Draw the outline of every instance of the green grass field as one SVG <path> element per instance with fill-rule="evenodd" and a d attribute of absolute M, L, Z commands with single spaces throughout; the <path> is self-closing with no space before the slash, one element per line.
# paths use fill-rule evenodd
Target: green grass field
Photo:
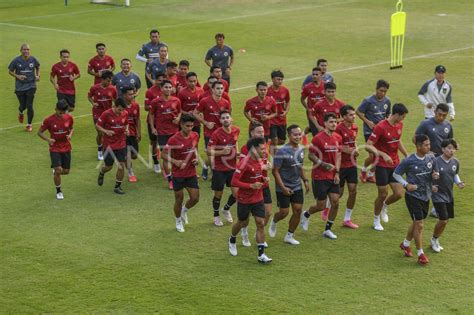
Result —
<path fill-rule="evenodd" d="M 2 104 L 0 111 L 0 136 L 2 140 L 0 216 L 0 313 L 255 313 L 473 313 L 474 218 L 470 198 L 474 197 L 474 177 L 472 136 L 473 132 L 474 6 L 472 0 L 404 1 L 408 19 L 404 68 L 389 71 L 389 19 L 395 8 L 395 0 L 327 1 L 230 0 L 172 1 L 133 0 L 130 8 L 92 5 L 85 0 L 72 0 L 67 8 L 61 0 L 0 0 L 1 55 L 0 92 Z M 299 101 L 301 80 L 309 73 L 317 58 L 325 57 L 338 85 L 338 97 L 357 106 L 364 97 L 373 93 L 376 80 L 383 78 L 392 83 L 388 94 L 394 102 L 404 102 L 409 108 L 403 138 L 410 152 L 415 150 L 409 140 L 424 114 L 416 94 L 424 81 L 432 77 L 435 65 L 442 64 L 447 67 L 457 113 L 454 130 L 461 147 L 457 154 L 461 162 L 461 176 L 468 186 L 462 191 L 456 190 L 456 219 L 449 224 L 441 242 L 446 249 L 439 255 L 427 248 L 435 220 L 427 219 L 424 238 L 430 264 L 424 268 L 418 266 L 415 259 L 404 258 L 398 246 L 410 221 L 404 200 L 390 208 L 390 220 L 382 233 L 371 230 L 375 186 L 367 184 L 360 186 L 353 220 L 361 226 L 357 231 L 340 228 L 341 212 L 334 231 L 340 238 L 334 242 L 322 238 L 323 222 L 314 215 L 308 232 L 297 231 L 296 236 L 302 245 L 295 247 L 282 243 L 288 220 L 279 223 L 277 237 L 269 240 L 268 255 L 274 259 L 271 265 L 263 266 L 256 263 L 256 248 L 243 248 L 238 237 L 239 256 L 231 257 L 226 249 L 230 226 L 213 227 L 210 182 L 201 182 L 201 200 L 189 214 L 190 222 L 184 234 L 176 233 L 172 211 L 173 197 L 162 178 L 140 163 L 135 166 L 138 184 L 124 183 L 125 196 L 113 194 L 113 173 L 107 174 L 104 186 L 98 188 L 95 134 L 86 95 L 92 81 L 86 70 L 87 62 L 95 53 L 95 43 L 103 41 L 116 61 L 126 57 L 133 60 L 134 70 L 143 78 L 144 65 L 133 59 L 142 44 L 148 41 L 148 30 L 157 27 L 169 48 L 173 60 L 188 59 L 203 83 L 208 72 L 203 60 L 216 32 L 223 32 L 236 53 L 231 93 L 235 123 L 242 127 L 242 144 L 248 127 L 242 111 L 245 100 L 255 95 L 254 82 L 270 79 L 270 71 L 279 67 L 284 71 L 292 99 L 289 121 L 305 125 L 305 116 Z M 77 81 L 77 98 L 72 173 L 63 180 L 64 201 L 56 201 L 47 146 L 36 134 L 40 121 L 53 112 L 56 96 L 49 79 L 49 70 L 63 47 L 71 50 L 71 59 L 80 66 L 82 78 Z M 42 74 L 35 100 L 34 133 L 27 134 L 17 122 L 17 100 L 13 92 L 13 80 L 5 69 L 23 42 L 29 42 L 32 54 L 41 62 Z M 146 157 L 148 142 L 145 138 L 140 147 Z M 304 208 L 314 200 L 308 194 Z M 144 89 L 138 101 L 143 104 Z M 250 224 L 251 236 L 256 227 Z"/>

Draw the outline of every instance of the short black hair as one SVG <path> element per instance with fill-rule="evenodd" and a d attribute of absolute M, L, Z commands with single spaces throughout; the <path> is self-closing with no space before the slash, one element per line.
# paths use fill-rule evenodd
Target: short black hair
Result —
<path fill-rule="evenodd" d="M 392 115 L 398 114 L 399 115 L 403 115 L 408 113 L 408 109 L 407 108 L 404 104 L 400 103 L 397 103 L 393 105 L 392 110 Z"/>
<path fill-rule="evenodd" d="M 102 80 L 106 79 L 113 78 L 114 75 L 112 71 L 108 70 L 106 70 L 102 72 L 101 77 Z"/>
<path fill-rule="evenodd" d="M 292 125 L 288 126 L 286 130 L 287 130 L 287 134 L 290 135 L 290 134 L 293 129 L 300 128 L 297 124 L 290 124 Z"/>
<path fill-rule="evenodd" d="M 166 84 L 169 84 L 173 86 L 173 83 L 169 80 L 166 79 L 164 80 L 160 83 L 160 87 L 162 87 Z"/>
<path fill-rule="evenodd" d="M 258 137 L 256 138 L 252 138 L 247 141 L 247 148 L 250 150 L 255 147 L 257 147 L 261 145 L 266 143 L 266 141 L 264 137 Z"/>
<path fill-rule="evenodd" d="M 222 81 L 218 80 L 214 82 L 213 82 L 211 86 L 212 90 L 216 85 L 224 85 Z"/>
<path fill-rule="evenodd" d="M 325 90 L 336 90 L 336 84 L 333 82 L 329 82 L 325 83 L 325 87 L 324 85 Z"/>
<path fill-rule="evenodd" d="M 441 143 L 441 147 L 444 148 L 445 148 L 450 145 L 454 145 L 453 146 L 457 151 L 458 147 L 457 143 L 454 139 L 450 138 L 448 139 L 444 139 Z"/>
<path fill-rule="evenodd" d="M 178 64 L 177 63 L 173 61 L 169 61 L 166 65 L 167 70 L 169 68 L 173 68 L 178 67 Z"/>
<path fill-rule="evenodd" d="M 159 72 L 156 74 L 156 78 L 161 77 L 166 77 L 166 74 L 163 72 Z"/>
<path fill-rule="evenodd" d="M 213 73 L 215 69 L 221 69 L 221 70 L 223 69 L 219 66 L 211 66 L 210 69 L 210 73 Z"/>
<path fill-rule="evenodd" d="M 349 111 L 355 111 L 354 107 L 351 107 L 353 106 L 347 104 L 342 107 L 341 106 L 340 112 L 341 116 L 343 116 L 347 115 Z"/>
<path fill-rule="evenodd" d="M 225 40 L 225 35 L 222 33 L 218 33 L 215 35 L 215 39 L 220 38 L 224 38 Z"/>
<path fill-rule="evenodd" d="M 131 86 L 125 86 L 121 88 L 122 95 L 127 93 L 129 91 L 135 91 L 135 88 Z"/>
<path fill-rule="evenodd" d="M 195 117 L 192 115 L 187 113 L 183 113 L 181 116 L 180 121 L 180 123 L 195 122 Z"/>
<path fill-rule="evenodd" d="M 249 132 L 251 132 L 258 127 L 263 127 L 263 124 L 261 122 L 257 121 L 252 121 L 249 126 Z"/>
<path fill-rule="evenodd" d="M 211 75 L 207 78 L 207 82 L 208 81 L 212 79 L 218 79 L 218 78 L 212 75 Z"/>
<path fill-rule="evenodd" d="M 389 86 L 389 83 L 385 80 L 381 79 L 377 81 L 376 85 L 376 89 L 378 89 L 382 87 L 384 87 L 388 89 L 389 89 L 390 84 Z"/>
<path fill-rule="evenodd" d="M 154 33 L 160 34 L 160 32 L 156 29 L 152 29 L 149 34 L 150 35 Z"/>
<path fill-rule="evenodd" d="M 441 103 L 436 106 L 436 111 L 439 110 L 446 113 L 449 112 L 449 107 L 448 105 L 444 103 Z"/>
<path fill-rule="evenodd" d="M 325 114 L 323 120 L 325 122 L 326 122 L 330 119 L 333 118 L 337 120 L 337 117 L 335 113 L 330 112 L 330 113 Z"/>
<path fill-rule="evenodd" d="M 271 77 L 272 79 L 275 78 L 279 77 L 284 78 L 284 75 L 282 71 L 280 70 L 275 70 L 271 72 Z"/>
<path fill-rule="evenodd" d="M 425 141 L 429 140 L 429 137 L 425 134 L 417 134 L 419 135 L 415 135 L 415 145 L 422 145 Z"/>
<path fill-rule="evenodd" d="M 62 49 L 61 51 L 60 49 L 60 57 L 61 57 L 63 53 L 67 53 L 70 54 L 70 51 L 66 49 Z"/>
<path fill-rule="evenodd" d="M 194 72 L 188 72 L 186 75 L 186 79 L 188 79 L 193 76 L 197 77 L 197 74 Z"/>
<path fill-rule="evenodd" d="M 229 110 L 225 109 L 223 110 L 221 110 L 219 116 L 222 116 L 224 114 L 229 114 L 231 117 L 231 112 Z"/>
<path fill-rule="evenodd" d="M 115 102 L 115 105 L 123 108 L 127 108 L 127 105 L 123 97 L 119 97 Z"/>
<path fill-rule="evenodd" d="M 329 62 L 325 59 L 321 58 L 322 59 L 318 59 L 316 64 L 318 67 L 321 63 L 325 62 L 325 63 Z"/>
<path fill-rule="evenodd" d="M 127 58 L 123 58 L 120 62 L 120 64 L 124 62 L 125 61 L 127 61 L 131 63 L 131 60 Z"/>
<path fill-rule="evenodd" d="M 179 66 L 182 66 L 183 65 L 188 67 L 189 69 L 190 64 L 188 60 L 182 60 L 179 62 Z"/>
<path fill-rule="evenodd" d="M 100 47 L 105 47 L 107 46 L 103 43 L 98 43 L 95 45 L 96 49 Z"/>
<path fill-rule="evenodd" d="M 269 87 L 268 86 L 267 82 L 263 81 L 259 81 L 258 83 L 257 81 L 256 87 L 258 90 L 259 86 Z"/>
<path fill-rule="evenodd" d="M 64 112 L 68 110 L 69 106 L 66 100 L 64 99 L 59 100 L 56 104 L 56 109 L 60 111 Z"/>
<path fill-rule="evenodd" d="M 312 68 L 312 72 L 317 71 L 322 72 L 321 68 L 319 66 L 315 66 L 317 67 Z"/>

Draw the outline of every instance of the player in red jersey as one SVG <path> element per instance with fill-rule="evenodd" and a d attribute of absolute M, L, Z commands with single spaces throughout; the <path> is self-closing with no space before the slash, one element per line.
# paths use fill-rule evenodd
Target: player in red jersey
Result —
<path fill-rule="evenodd" d="M 401 138 L 403 127 L 403 121 L 409 111 L 404 104 L 399 103 L 393 105 L 391 115 L 386 119 L 378 123 L 374 128 L 366 144 L 367 150 L 376 155 L 376 160 L 374 164 L 376 165 L 375 173 L 378 195 L 374 203 L 374 229 L 378 231 L 382 231 L 383 227 L 380 222 L 381 217 L 383 222 L 388 222 L 388 211 L 387 207 L 400 199 L 403 194 L 403 186 L 397 182 L 393 176 L 393 172 L 400 162 L 398 154 L 398 150 L 407 158 L 407 151 L 402 142 Z M 392 194 L 388 197 L 388 185 L 392 190 Z"/>
<path fill-rule="evenodd" d="M 174 212 L 176 219 L 176 228 L 178 232 L 184 232 L 184 224 L 188 224 L 188 218 L 187 214 L 189 210 L 199 202 L 199 188 L 197 178 L 196 167 L 198 163 L 197 146 L 199 139 L 198 134 L 192 131 L 195 118 L 187 114 L 180 115 L 180 124 L 181 130 L 170 137 L 163 151 L 163 158 L 166 163 L 163 166 L 170 167 L 166 164 L 171 164 L 173 176 L 173 187 L 175 199 L 174 208 Z M 183 189 L 187 190 L 189 198 L 183 206 L 184 193 Z"/>
<path fill-rule="evenodd" d="M 254 97 L 246 101 L 246 104 L 244 108 L 244 116 L 248 119 L 250 123 L 257 121 L 261 122 L 264 128 L 264 135 L 266 140 L 268 141 L 270 137 L 270 123 L 277 115 L 276 107 L 276 103 L 274 99 L 267 95 L 268 86 L 266 82 L 260 80 L 256 85 L 257 96 Z"/>
<path fill-rule="evenodd" d="M 128 178 L 129 182 L 134 183 L 138 180 L 137 179 L 133 171 L 132 164 L 132 160 L 136 160 L 139 150 L 139 143 L 141 139 L 141 132 L 140 109 L 139 104 L 135 102 L 134 91 L 133 87 L 127 87 L 122 90 L 123 94 L 123 98 L 127 106 L 126 110 L 128 114 L 128 127 L 129 133 L 126 138 L 127 150 L 127 157 L 126 164 L 128 172 Z"/>
<path fill-rule="evenodd" d="M 214 77 L 219 81 L 221 81 L 224 87 L 224 92 L 229 93 L 229 84 L 222 76 L 222 68 L 218 66 L 211 66 L 210 69 L 210 76 Z M 209 86 L 204 86 L 204 91 L 210 90 L 213 87 Z"/>
<path fill-rule="evenodd" d="M 212 95 L 201 99 L 197 107 L 194 111 L 193 115 L 200 123 L 204 125 L 204 136 L 205 146 L 206 150 L 210 138 L 212 134 L 217 128 L 221 127 L 220 118 L 220 112 L 223 110 L 231 111 L 231 106 L 229 102 L 223 99 L 222 95 L 225 90 L 221 81 L 217 81 L 212 84 Z M 208 177 L 208 166 L 210 164 L 208 159 L 203 165 L 203 168 L 201 176 L 206 181 Z"/>
<path fill-rule="evenodd" d="M 197 74 L 193 72 L 188 72 L 186 75 L 186 86 L 179 91 L 178 96 L 179 100 L 180 98 L 181 103 L 181 107 L 182 113 L 192 114 L 197 107 L 201 98 L 204 93 L 203 89 L 198 86 Z M 200 135 L 200 124 L 197 119 L 194 126 L 193 131 Z"/>
<path fill-rule="evenodd" d="M 172 83 L 173 87 L 173 95 L 176 95 L 177 93 L 177 79 L 178 81 L 177 70 L 178 65 L 177 63 L 173 61 L 169 61 L 166 65 L 166 73 L 165 71 L 166 76 L 165 79 L 170 81 Z"/>
<path fill-rule="evenodd" d="M 267 92 L 267 96 L 273 98 L 276 104 L 276 110 L 277 116 L 272 119 L 270 123 L 270 137 L 274 146 L 278 145 L 282 145 L 285 143 L 287 130 L 286 129 L 287 121 L 286 117 L 289 111 L 290 107 L 290 96 L 289 91 L 286 87 L 282 85 L 284 77 L 284 74 L 280 70 L 276 70 L 271 72 L 272 85 L 268 88 Z"/>
<path fill-rule="evenodd" d="M 315 104 L 309 108 L 310 112 L 310 116 L 309 117 L 319 132 L 325 130 L 324 120 L 324 116 L 328 113 L 334 113 L 340 122 L 340 108 L 346 104 L 344 102 L 336 98 L 336 84 L 332 82 L 325 83 L 325 96 Z"/>
<path fill-rule="evenodd" d="M 310 130 L 314 137 L 318 132 L 316 126 L 310 118 L 311 113 L 310 110 L 316 103 L 324 97 L 325 93 L 324 87 L 324 83 L 321 78 L 322 76 L 322 71 L 320 67 L 316 67 L 312 69 L 312 75 L 313 81 L 304 86 L 301 93 L 301 97 L 300 101 L 306 111 Z M 305 131 L 305 135 L 309 132 Z"/>
<path fill-rule="evenodd" d="M 102 74 L 102 80 L 100 84 L 97 84 L 91 87 L 88 94 L 88 99 L 92 106 L 92 114 L 94 125 L 98 122 L 97 121 L 103 112 L 111 108 L 113 103 L 117 98 L 117 92 L 115 87 L 111 84 L 113 76 L 113 72 L 106 70 L 101 72 Z M 103 156 L 102 135 L 99 130 L 96 129 L 97 133 L 96 137 L 96 141 L 98 149 L 98 160 L 103 160 Z"/>
<path fill-rule="evenodd" d="M 144 103 L 144 108 L 147 113 L 146 121 L 147 123 L 147 127 L 150 143 L 152 153 L 152 157 L 154 165 L 153 164 L 153 169 L 156 174 L 161 173 L 161 167 L 159 161 L 160 152 L 157 148 L 157 136 L 152 133 L 151 126 L 149 122 L 149 114 L 151 102 L 157 98 L 162 96 L 161 84 L 165 78 L 165 72 L 161 72 L 156 75 L 156 79 L 154 80 L 154 84 L 146 91 Z"/>
<path fill-rule="evenodd" d="M 101 83 L 102 77 L 102 73 L 105 71 L 109 71 L 113 72 L 115 69 L 115 64 L 114 59 L 110 56 L 106 54 L 106 45 L 103 43 L 97 43 L 96 46 L 97 55 L 90 59 L 88 65 L 88 73 L 94 77 L 94 81 L 93 85 Z"/>
<path fill-rule="evenodd" d="M 100 170 L 98 178 L 98 185 L 101 186 L 103 185 L 105 173 L 111 170 L 115 161 L 119 162 L 116 175 L 116 181 L 114 191 L 117 194 L 125 194 L 121 186 L 124 175 L 125 164 L 126 160 L 126 137 L 129 133 L 128 128 L 128 115 L 126 110 L 127 104 L 123 98 L 118 98 L 113 105 L 111 109 L 104 111 L 97 122 L 96 127 L 103 135 L 103 145 L 105 149 L 104 160 L 104 165 Z"/>
<path fill-rule="evenodd" d="M 265 215 L 264 222 L 265 227 L 269 221 L 272 214 L 272 197 L 268 181 L 263 186 L 263 195 Z M 269 146 L 267 142 L 265 149 L 262 153 L 260 161 L 261 163 L 262 173 L 264 177 L 268 177 L 268 171 L 272 168 L 272 164 L 269 161 Z M 264 137 L 264 128 L 261 122 L 255 121 L 250 124 L 249 131 L 251 139 L 256 138 Z M 248 222 L 247 220 L 247 224 L 242 227 L 241 233 L 243 245 L 247 247 L 251 246 L 248 236 L 248 232 L 247 228 Z M 248 155 L 249 149 L 247 145 L 241 146 L 239 159 L 242 160 Z M 267 243 L 264 242 L 265 247 L 268 247 Z"/>
<path fill-rule="evenodd" d="M 310 149 L 309 159 L 313 162 L 312 177 L 313 195 L 317 202 L 301 215 L 301 227 L 307 232 L 310 215 L 324 210 L 326 204 L 326 199 L 329 198 L 331 205 L 323 236 L 333 240 L 338 238 L 331 230 L 333 223 L 337 216 L 339 206 L 340 190 L 340 171 L 341 159 L 342 139 L 339 134 L 335 132 L 337 125 L 337 116 L 332 112 L 325 115 L 324 120 L 325 126 L 325 130 L 313 137 Z"/>
<path fill-rule="evenodd" d="M 343 222 L 343 226 L 354 229 L 358 229 L 358 225 L 353 223 L 351 219 L 352 212 L 356 201 L 358 179 L 357 174 L 357 163 L 356 159 L 359 154 L 356 144 L 358 129 L 357 125 L 354 123 L 356 115 L 355 109 L 351 105 L 346 105 L 341 108 L 340 113 L 343 119 L 343 120 L 336 128 L 335 132 L 341 136 L 342 140 L 342 149 L 340 171 L 340 198 L 342 197 L 345 184 L 347 181 L 348 195 L 345 214 Z"/>
<path fill-rule="evenodd" d="M 163 151 L 164 147 L 170 138 L 179 130 L 179 126 L 181 111 L 181 101 L 176 97 L 171 95 L 173 90 L 172 82 L 168 80 L 164 80 L 161 84 L 162 92 L 162 96 L 152 101 L 150 105 L 149 120 L 148 120 L 153 134 L 157 136 L 157 140 L 160 151 Z M 173 190 L 173 185 L 171 173 L 164 163 L 163 172 L 163 176 L 167 179 L 170 190 Z"/>
<path fill-rule="evenodd" d="M 181 60 L 178 65 L 177 82 L 177 93 L 178 95 L 180 91 L 188 86 L 187 81 L 187 75 L 189 71 L 190 64 L 188 60 Z M 195 85 L 197 87 L 202 88 L 198 80 Z"/>
<path fill-rule="evenodd" d="M 232 179 L 231 185 L 238 188 L 237 197 L 238 204 L 237 209 L 237 215 L 238 221 L 232 225 L 232 230 L 228 242 L 229 251 L 232 256 L 237 256 L 236 237 L 242 228 L 247 226 L 250 213 L 254 216 L 255 222 L 257 228 L 256 237 L 258 252 L 258 261 L 262 263 L 269 263 L 273 260 L 264 254 L 265 244 L 265 237 L 264 228 L 265 214 L 262 189 L 264 184 L 268 182 L 269 178 L 265 176 L 262 172 L 261 158 L 266 148 L 266 141 L 263 137 L 250 139 L 247 143 L 248 154 L 244 159 L 240 160 L 238 164 Z"/>
<path fill-rule="evenodd" d="M 80 73 L 79 69 L 75 63 L 69 61 L 70 53 L 67 49 L 60 50 L 60 57 L 61 61 L 53 65 L 51 70 L 50 77 L 50 81 L 53 85 L 57 93 L 57 100 L 65 99 L 69 107 L 68 111 L 70 112 L 74 111 L 75 105 L 75 86 L 74 81 L 80 78 Z"/>
<path fill-rule="evenodd" d="M 223 194 L 224 186 L 231 187 L 231 193 L 226 204 L 222 210 L 224 216 L 229 223 L 233 222 L 232 216 L 230 212 L 230 208 L 236 201 L 235 196 L 237 192 L 237 188 L 231 186 L 231 182 L 236 166 L 237 157 L 238 139 L 240 132 L 240 128 L 232 125 L 232 118 L 229 111 L 225 110 L 220 112 L 220 121 L 222 126 L 213 132 L 208 144 L 207 155 L 209 156 L 212 170 L 212 183 L 211 187 L 214 192 L 212 204 L 214 215 L 214 224 L 217 226 L 224 226 L 219 216 L 221 199 Z"/>
<path fill-rule="evenodd" d="M 216 78 L 217 77 L 210 75 L 207 80 L 207 84 L 205 84 L 203 89 L 204 91 L 204 92 L 201 97 L 201 99 L 208 97 L 212 95 L 212 86 L 214 82 L 221 81 Z M 231 101 L 229 94 L 223 90 L 222 97 L 223 98 L 229 102 L 231 104 L 232 104 Z"/>
<path fill-rule="evenodd" d="M 53 168 L 53 177 L 56 188 L 56 198 L 59 200 L 65 199 L 61 189 L 61 175 L 65 175 L 69 174 L 71 163 L 71 145 L 70 141 L 73 133 L 73 117 L 65 113 L 68 111 L 68 103 L 64 100 L 59 100 L 56 105 L 55 113 L 44 120 L 38 132 L 38 136 L 47 142 L 48 141 L 51 160 L 51 168 Z M 47 129 L 50 134 L 49 138 L 44 134 Z"/>

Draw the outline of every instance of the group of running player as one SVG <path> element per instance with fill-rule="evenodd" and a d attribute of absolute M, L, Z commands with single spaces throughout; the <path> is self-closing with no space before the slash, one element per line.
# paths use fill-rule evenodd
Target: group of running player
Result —
<path fill-rule="evenodd" d="M 406 106 L 400 103 L 392 105 L 386 94 L 390 84 L 383 80 L 377 81 L 374 94 L 364 99 L 357 109 L 336 98 L 336 85 L 332 76 L 327 72 L 327 61 L 321 58 L 303 83 L 300 100 L 308 119 L 307 129 L 287 122 L 286 117 L 290 108 L 290 92 L 283 84 L 284 74 L 279 69 L 271 72 L 271 85 L 262 80 L 256 84 L 256 96 L 246 101 L 243 114 L 249 121 L 249 141 L 239 149 L 238 142 L 240 128 L 233 125 L 231 101 L 228 94 L 234 55 L 232 49 L 224 43 L 224 33 L 215 34 L 216 45 L 209 50 L 204 61 L 210 66 L 210 75 L 202 88 L 195 72 L 189 71 L 189 61 L 183 60 L 178 63 L 168 60 L 168 46 L 160 40 L 158 30 L 151 30 L 149 43 L 144 44 L 135 58 L 146 63 L 145 75 L 147 86 L 144 108 L 148 113 L 146 121 L 153 159 L 153 170 L 164 175 L 175 197 L 174 210 L 177 232 L 184 232 L 189 210 L 199 202 L 199 189 L 197 167 L 200 163 L 198 149 L 202 124 L 206 158 L 202 165 L 201 179 L 207 180 L 211 169 L 213 197 L 213 225 L 224 226 L 220 214 L 229 223 L 233 223 L 228 245 L 231 255 L 237 255 L 236 239 L 240 231 L 243 246 L 251 246 L 247 227 L 252 213 L 257 229 L 258 262 L 267 263 L 273 261 L 263 252 L 267 246 L 264 229 L 267 224 L 269 237 L 276 237 L 278 222 L 287 216 L 291 205 L 292 213 L 284 242 L 294 245 L 299 244 L 294 235 L 299 224 L 306 232 L 312 214 L 319 212 L 326 223 L 323 236 L 333 240 L 337 238 L 332 228 L 338 213 L 340 199 L 347 183 L 348 196 L 342 225 L 353 230 L 359 227 L 350 219 L 356 202 L 358 178 L 357 160 L 361 147 L 356 144 L 358 129 L 355 120 L 357 116 L 363 121 L 364 148 L 369 154 L 360 173 L 361 182 L 375 182 L 378 192 L 374 205 L 374 230 L 384 230 L 381 221 L 388 222 L 388 206 L 405 196 L 406 204 L 413 221 L 400 247 L 406 256 L 413 256 L 409 243 L 415 240 L 419 264 L 429 263 L 422 247 L 423 222 L 428 213 L 430 198 L 433 203 L 433 212 L 438 218 L 430 246 L 436 253 L 442 250 L 439 239 L 449 219 L 454 217 L 453 186 L 465 187 L 459 176 L 459 162 L 454 156 L 458 144 L 453 139 L 453 128 L 447 117 L 454 120 L 454 106 L 451 100 L 451 86 L 444 80 L 445 66 L 435 67 L 435 78 L 425 83 L 419 93 L 419 98 L 425 108 L 425 120 L 421 122 L 413 138 L 417 152 L 409 156 L 401 140 L 404 119 L 408 113 Z M 121 59 L 121 71 L 114 75 L 115 61 L 106 54 L 106 45 L 98 42 L 96 56 L 89 61 L 88 73 L 95 78 L 88 94 L 97 135 L 98 159 L 104 162 L 98 174 L 98 185 L 103 186 L 105 174 L 118 162 L 114 192 L 123 195 L 122 182 L 127 168 L 129 182 L 137 182 L 131 163 L 138 156 L 141 133 L 140 106 L 135 100 L 141 88 L 140 77 L 131 71 L 131 59 Z M 69 114 L 75 107 L 75 80 L 81 76 L 78 67 L 69 60 L 70 51 L 60 50 L 61 61 L 52 67 L 50 80 L 57 92 L 56 112 L 44 120 L 37 134 L 49 144 L 57 200 L 64 198 L 61 188 L 61 176 L 69 173 L 71 162 L 71 138 L 73 134 L 73 117 Z M 33 99 L 39 77 L 39 62 L 29 54 L 29 46 L 25 44 L 21 46 L 21 55 L 13 60 L 9 67 L 10 74 L 16 78 L 16 93 L 20 103 L 18 120 L 23 123 L 23 110 L 28 109 L 27 131 L 32 131 Z M 272 216 L 272 199 L 269 172 L 273 175 L 279 211 Z M 304 197 L 311 189 L 316 203 L 303 212 Z M 311 164 L 311 185 L 305 173 L 304 158 L 306 149 Z M 231 189 L 225 205 L 220 208 L 225 186 Z M 235 224 L 230 209 L 237 201 L 237 220 Z M 398 150 L 406 158 L 400 163 Z M 310 144 L 306 139 L 310 132 L 313 136 Z M 190 197 L 184 202 L 184 189 Z"/>

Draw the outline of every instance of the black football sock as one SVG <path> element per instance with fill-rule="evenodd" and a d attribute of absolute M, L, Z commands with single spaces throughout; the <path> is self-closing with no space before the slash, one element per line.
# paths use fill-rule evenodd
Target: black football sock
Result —
<path fill-rule="evenodd" d="M 155 165 L 158 164 L 159 164 L 159 162 L 156 154 L 152 155 L 152 158 Z"/>
<path fill-rule="evenodd" d="M 59 193 L 61 192 L 61 185 L 57 186 L 56 187 L 56 192 Z"/>
<path fill-rule="evenodd" d="M 166 177 L 169 183 L 170 182 L 172 181 L 172 175 L 170 174 L 169 173 Z"/>
<path fill-rule="evenodd" d="M 229 242 L 233 244 L 237 243 L 236 242 L 236 236 L 232 235 L 231 235 L 229 239 Z"/>
<path fill-rule="evenodd" d="M 264 254 L 264 244 L 259 244 L 257 245 L 258 249 L 258 256 L 262 256 L 260 255 Z"/>
<path fill-rule="evenodd" d="M 221 199 L 219 199 L 215 197 L 213 197 L 213 202 L 212 200 L 214 215 L 214 217 L 218 217 L 219 216 L 219 212 L 220 204 Z"/>
<path fill-rule="evenodd" d="M 236 201 L 236 198 L 231 194 L 229 197 L 227 202 L 225 206 L 224 205 L 224 210 L 228 211 Z"/>
<path fill-rule="evenodd" d="M 309 211 L 305 211 L 304 214 L 305 217 L 308 218 L 309 218 L 311 214 L 310 215 Z"/>
<path fill-rule="evenodd" d="M 116 181 L 115 188 L 120 188 L 121 187 L 121 183 L 123 182 L 120 181 Z"/>
<path fill-rule="evenodd" d="M 98 145 L 98 151 L 103 151 L 103 146 L 102 145 Z"/>
<path fill-rule="evenodd" d="M 334 222 L 329 220 L 328 220 L 325 227 L 325 230 L 331 230 L 331 228 Z"/>

